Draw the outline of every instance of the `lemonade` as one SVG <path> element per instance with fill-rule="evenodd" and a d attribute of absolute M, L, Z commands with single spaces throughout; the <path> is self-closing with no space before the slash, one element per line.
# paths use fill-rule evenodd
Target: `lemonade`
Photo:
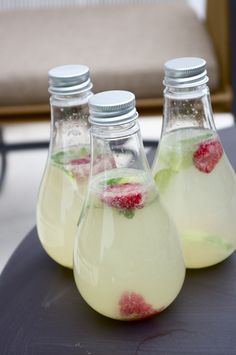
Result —
<path fill-rule="evenodd" d="M 145 172 L 137 169 L 125 168 L 117 168 L 96 175 L 92 178 L 86 203 L 80 219 L 78 234 L 75 244 L 74 259 L 74 273 L 77 286 L 82 296 L 91 307 L 102 314 L 115 319 L 125 320 L 142 319 L 158 313 L 167 307 L 175 298 L 183 283 L 185 271 L 180 245 L 175 228 L 164 209 L 152 181 L 147 178 Z"/>
<path fill-rule="evenodd" d="M 216 133 L 212 130 L 196 128 L 184 128 L 165 133 L 162 137 L 156 160 L 153 166 L 153 174 L 163 202 L 176 224 L 181 237 L 186 267 L 192 268 L 206 267 L 217 263 L 225 259 L 235 250 L 236 230 L 236 184 L 235 175 L 227 158 Z"/>
<path fill-rule="evenodd" d="M 64 266 L 72 268 L 73 262 L 73 247 L 77 224 L 80 214 L 84 199 L 85 193 L 87 189 L 87 183 L 90 166 L 89 146 L 78 147 L 74 147 L 54 153 L 51 158 L 47 167 L 40 189 L 37 210 L 37 227 L 40 240 L 47 253 L 57 262 Z"/>
<path fill-rule="evenodd" d="M 87 189 L 88 178 L 90 170 L 90 145 L 83 145 L 85 146 L 73 147 L 53 153 L 45 173 L 40 189 L 37 210 L 37 227 L 39 238 L 46 252 L 56 261 L 60 264 L 67 267 L 72 268 L 73 264 L 73 254 L 74 240 L 78 222 Z M 104 166 L 110 168 L 114 167 L 114 162 L 111 156 L 102 156 L 98 154 L 94 164 L 94 171 L 97 172 L 103 171 Z"/>

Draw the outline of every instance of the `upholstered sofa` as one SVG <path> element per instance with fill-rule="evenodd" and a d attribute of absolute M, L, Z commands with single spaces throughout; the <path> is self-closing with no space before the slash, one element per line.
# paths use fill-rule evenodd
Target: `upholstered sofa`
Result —
<path fill-rule="evenodd" d="M 208 0 L 206 20 L 200 20 L 186 1 L 179 0 L 139 1 L 104 1 L 80 0 L 78 5 L 68 6 L 77 1 L 57 1 L 67 6 L 49 7 L 29 6 L 33 1 L 19 1 L 16 10 L 3 8 L 0 12 L 0 122 L 9 122 L 11 118 L 30 120 L 49 116 L 47 84 L 47 72 L 52 66 L 74 63 L 85 64 L 90 67 L 95 92 L 111 89 L 126 89 L 135 93 L 140 112 L 160 111 L 162 107 L 162 95 L 163 65 L 166 60 L 180 56 L 201 56 L 207 60 L 213 103 L 216 109 L 229 110 L 232 99 L 229 76 L 229 52 L 228 48 L 227 1 Z M 29 4 L 27 6 L 19 6 L 20 2 Z"/>

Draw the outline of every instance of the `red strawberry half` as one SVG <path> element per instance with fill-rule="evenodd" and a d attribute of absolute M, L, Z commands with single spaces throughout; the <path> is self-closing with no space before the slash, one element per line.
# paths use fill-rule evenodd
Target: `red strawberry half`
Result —
<path fill-rule="evenodd" d="M 71 172 L 73 177 L 74 177 L 78 180 L 88 177 L 90 169 L 90 156 L 86 156 L 86 157 L 75 159 L 68 160 L 65 164 L 65 169 Z"/>
<path fill-rule="evenodd" d="M 102 201 L 109 205 L 111 207 L 117 208 L 119 209 L 132 210 L 137 208 L 141 208 L 143 207 L 142 200 L 142 194 L 140 190 L 141 190 L 142 185 L 138 183 L 125 183 L 121 184 L 115 184 L 107 186 L 106 187 L 103 192 Z"/>
<path fill-rule="evenodd" d="M 82 158 L 74 159 L 69 160 L 66 164 L 66 168 L 68 168 L 77 179 L 79 179 L 90 176 L 89 175 L 90 169 L 90 155 L 89 155 Z M 94 161 L 93 169 L 96 174 L 105 170 L 106 169 L 111 169 L 115 167 L 115 163 L 113 157 L 107 154 L 105 155 L 98 155 Z"/>
<path fill-rule="evenodd" d="M 143 319 L 154 315 L 160 313 L 162 309 L 158 310 L 154 309 L 150 304 L 146 303 L 145 298 L 144 300 L 143 296 L 133 292 L 125 292 L 121 297 L 119 303 L 120 312 L 121 316 L 125 319 Z"/>
<path fill-rule="evenodd" d="M 223 154 L 223 149 L 221 143 L 217 140 L 209 140 L 200 144 L 199 143 L 198 149 L 194 152 L 193 157 L 193 161 L 196 168 L 200 171 L 206 173 L 210 173 L 215 167 L 218 162 L 221 158 Z"/>
<path fill-rule="evenodd" d="M 90 162 L 90 156 L 88 156 L 88 157 L 76 159 L 73 159 L 68 162 L 68 164 L 73 165 L 89 164 Z"/>

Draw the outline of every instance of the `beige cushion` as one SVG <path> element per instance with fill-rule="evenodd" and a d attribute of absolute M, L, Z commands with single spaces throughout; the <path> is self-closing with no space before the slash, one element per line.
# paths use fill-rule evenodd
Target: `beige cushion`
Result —
<path fill-rule="evenodd" d="M 174 57 L 185 56 L 200 56 L 207 59 L 211 90 L 216 90 L 219 84 L 219 80 L 217 60 L 204 24 L 199 21 L 191 8 L 184 4 L 177 2 L 168 3 L 144 4 L 96 5 L 67 8 L 39 10 L 30 10 L 0 13 L 0 105 L 39 104 L 48 102 L 47 81 L 47 73 L 50 68 L 57 65 L 78 63 L 85 64 L 90 67 L 95 92 L 111 89 L 125 89 L 134 92 L 137 98 L 153 98 L 162 96 L 163 65 L 165 61 Z"/>

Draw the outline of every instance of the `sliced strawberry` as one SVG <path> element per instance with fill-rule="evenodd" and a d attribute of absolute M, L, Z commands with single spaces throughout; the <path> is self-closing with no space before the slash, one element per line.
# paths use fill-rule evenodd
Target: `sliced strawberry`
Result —
<path fill-rule="evenodd" d="M 76 159 L 73 159 L 68 162 L 68 164 L 73 165 L 81 165 L 90 163 L 90 158 L 88 155 L 88 157 Z"/>
<path fill-rule="evenodd" d="M 133 292 L 125 292 L 121 297 L 119 303 L 120 312 L 121 316 L 125 318 L 126 319 L 143 319 L 154 315 L 159 313 L 163 309 L 158 310 L 154 309 L 150 304 L 146 303 L 144 298 L 143 297 L 143 296 Z"/>
<path fill-rule="evenodd" d="M 196 168 L 200 171 L 206 173 L 210 173 L 215 167 L 218 162 L 221 158 L 223 154 L 223 149 L 221 143 L 217 140 L 209 140 L 199 144 L 198 149 L 194 152 L 193 157 L 193 161 Z"/>
<path fill-rule="evenodd" d="M 74 176 L 78 179 L 84 178 L 89 176 L 90 168 L 90 162 L 91 160 L 89 155 L 82 158 L 75 159 L 69 160 L 66 164 L 66 168 L 70 170 Z M 94 172 L 96 174 L 103 171 L 107 169 L 108 170 L 113 169 L 115 166 L 115 162 L 112 156 L 107 154 L 105 155 L 100 155 L 95 158 L 93 166 Z"/>
<path fill-rule="evenodd" d="M 122 184 L 115 184 L 106 186 L 104 193 L 102 197 L 102 201 L 109 205 L 111 207 L 117 208 L 120 209 L 131 210 L 137 208 L 141 208 L 143 207 L 142 200 L 142 194 L 140 190 L 141 190 L 142 185 L 138 183 L 126 183 Z"/>
<path fill-rule="evenodd" d="M 90 169 L 90 156 L 86 156 L 86 157 L 75 159 L 68 160 L 65 164 L 65 169 L 71 172 L 72 176 L 78 180 L 88 177 Z"/>

